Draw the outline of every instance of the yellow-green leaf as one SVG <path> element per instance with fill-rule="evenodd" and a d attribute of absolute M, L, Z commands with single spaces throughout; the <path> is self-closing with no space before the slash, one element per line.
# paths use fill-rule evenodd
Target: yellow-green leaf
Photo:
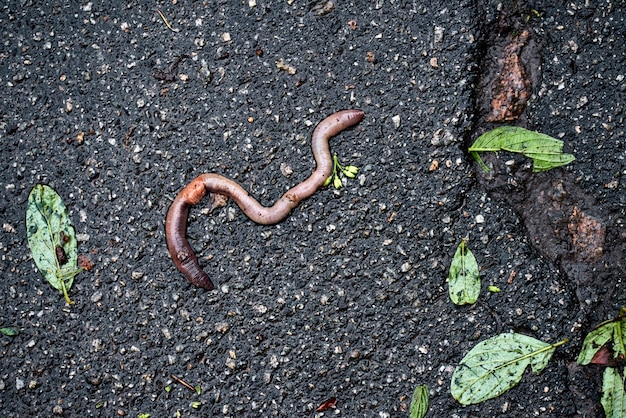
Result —
<path fill-rule="evenodd" d="M 557 347 L 568 341 L 565 340 L 551 345 L 522 334 L 510 333 L 495 336 L 479 343 L 463 358 L 453 374 L 451 382 L 451 392 L 454 398 L 464 405 L 479 403 L 498 396 L 518 384 L 522 377 L 526 368 L 529 364 L 533 372 L 538 373 L 544 369 Z"/>
<path fill-rule="evenodd" d="M 81 270 L 77 266 L 77 244 L 75 232 L 65 206 L 60 196 L 49 186 L 38 184 L 33 187 L 29 195 L 26 214 L 26 227 L 28 243 L 35 263 L 38 269 L 47 281 L 55 288 L 61 291 L 68 303 L 74 303 L 69 299 L 68 292 L 72 285 L 74 278 Z"/>
<path fill-rule="evenodd" d="M 418 385 L 414 391 L 411 402 L 410 407 L 410 418 L 422 418 L 426 415 L 428 408 L 429 400 L 429 396 L 428 387 L 425 385 Z"/>
<path fill-rule="evenodd" d="M 480 157 L 478 152 L 495 152 L 503 150 L 516 153 L 520 153 L 533 160 L 533 172 L 539 172 L 566 165 L 575 160 L 575 158 L 572 154 L 562 153 L 563 141 L 559 140 L 538 132 L 530 131 L 520 127 L 510 126 L 503 126 L 484 133 L 470 146 L 468 150 L 484 171 L 488 172 L 489 170 Z"/>
<path fill-rule="evenodd" d="M 478 265 L 473 253 L 468 249 L 464 240 L 462 240 L 456 251 L 450 266 L 448 280 L 449 295 L 454 304 L 461 305 L 475 303 L 479 296 L 481 284 Z"/>
<path fill-rule="evenodd" d="M 8 336 L 17 336 L 19 333 L 19 331 L 17 327 L 2 327 L 4 328 L 0 328 L 0 333 L 1 333 Z"/>
<path fill-rule="evenodd" d="M 613 340 L 612 349 L 614 354 L 613 358 L 626 357 L 626 342 L 625 338 L 626 326 L 626 310 L 622 309 L 618 316 L 610 320 L 603 322 L 597 326 L 590 332 L 586 335 L 580 352 L 577 361 L 580 365 L 585 365 L 589 364 L 597 352 L 604 346 Z"/>
<path fill-rule="evenodd" d="M 616 368 L 610 367 L 606 367 L 603 374 L 602 392 L 601 403 L 605 412 L 606 418 L 621 418 L 626 417 L 626 397 L 624 385 L 624 379 L 620 374 Z M 622 371 L 626 374 L 626 369 Z"/>

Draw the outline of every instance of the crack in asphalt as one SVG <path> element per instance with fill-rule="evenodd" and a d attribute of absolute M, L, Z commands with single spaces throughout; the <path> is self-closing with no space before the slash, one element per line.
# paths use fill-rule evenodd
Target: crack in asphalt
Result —
<path fill-rule="evenodd" d="M 539 255 L 550 261 L 575 288 L 575 294 L 580 306 L 579 321 L 590 326 L 614 315 L 617 309 L 614 302 L 619 289 L 616 284 L 626 271 L 623 255 L 626 251 L 626 233 L 620 230 L 620 214 L 598 203 L 594 197 L 580 187 L 572 174 L 561 168 L 541 173 L 533 173 L 529 162 L 517 160 L 512 164 L 505 161 L 504 153 L 499 156 L 492 153 L 485 156 L 492 169 L 486 174 L 476 165 L 477 181 L 493 198 L 507 202 L 522 220 L 531 244 Z M 534 87 L 539 85 L 541 78 L 541 63 L 542 41 L 522 17 L 531 9 L 523 2 L 508 2 L 501 10 L 497 22 L 484 24 L 478 55 L 480 73 L 473 96 L 476 111 L 471 129 L 466 132 L 465 144 L 469 145 L 481 134 L 502 124 L 527 127 L 526 103 Z M 594 386 L 601 387 L 600 371 L 585 369 L 572 360 L 568 365 L 568 384 L 580 416 L 596 416 L 600 411 L 597 399 L 592 396 L 580 396 Z"/>

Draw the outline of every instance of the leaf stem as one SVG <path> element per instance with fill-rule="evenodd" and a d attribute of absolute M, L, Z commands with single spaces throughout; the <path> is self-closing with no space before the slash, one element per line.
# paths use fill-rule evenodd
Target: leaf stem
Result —
<path fill-rule="evenodd" d="M 60 280 L 61 284 L 63 293 L 66 303 L 70 304 L 70 305 L 75 303 L 69 298 L 65 284 L 65 280 L 63 279 Z"/>

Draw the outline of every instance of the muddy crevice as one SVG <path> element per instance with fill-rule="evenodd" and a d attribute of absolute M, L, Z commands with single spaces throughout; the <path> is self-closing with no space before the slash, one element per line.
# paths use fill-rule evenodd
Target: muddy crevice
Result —
<path fill-rule="evenodd" d="M 612 297 L 616 296 L 615 280 L 626 271 L 622 257 L 624 249 L 624 233 L 618 229 L 623 222 L 617 214 L 598 204 L 593 196 L 579 186 L 576 178 L 565 169 L 556 169 L 541 173 L 533 173 L 531 161 L 519 155 L 503 152 L 481 154 L 482 159 L 492 168 L 488 174 L 476 166 L 478 182 L 492 197 L 509 203 L 522 219 L 530 239 L 536 251 L 556 266 L 576 288 L 576 292 L 582 311 L 593 314 L 589 320 L 600 321 L 612 316 L 616 311 Z M 544 42 L 532 27 L 532 9 L 522 1 L 503 2 L 484 26 L 479 43 L 479 74 L 474 94 L 475 108 L 473 127 L 466 137 L 468 146 L 481 134 L 498 126 L 513 125 L 539 130 L 539 127 L 530 126 L 526 112 L 526 103 L 541 81 L 542 49 Z"/>
<path fill-rule="evenodd" d="M 492 170 L 487 174 L 476 165 L 477 181 L 493 199 L 507 202 L 521 218 L 531 243 L 537 253 L 554 265 L 571 285 L 581 308 L 576 317 L 583 330 L 590 330 L 594 325 L 615 315 L 626 301 L 623 290 L 618 285 L 619 278 L 625 274 L 626 232 L 623 227 L 625 221 L 620 213 L 599 204 L 591 193 L 582 188 L 575 177 L 566 168 L 533 174 L 531 161 L 518 155 L 504 153 L 484 153 L 480 156 Z M 532 27 L 532 9 L 523 1 L 507 1 L 499 5 L 476 5 L 478 11 L 483 9 L 486 19 L 479 43 L 479 74 L 475 84 L 473 128 L 467 135 L 466 142 L 468 146 L 481 134 L 502 125 L 513 125 L 540 131 L 541 127 L 531 126 L 526 111 L 526 104 L 540 84 L 544 41 Z M 596 416 L 599 410 L 599 389 L 601 385 L 601 371 L 588 367 L 579 367 L 574 360 L 569 362 L 568 371 L 569 387 L 573 395 L 580 416 Z"/>

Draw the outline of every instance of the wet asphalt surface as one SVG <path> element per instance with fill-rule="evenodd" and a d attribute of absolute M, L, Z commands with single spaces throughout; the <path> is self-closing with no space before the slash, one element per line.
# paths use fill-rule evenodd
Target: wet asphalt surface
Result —
<path fill-rule="evenodd" d="M 0 336 L 0 415 L 10 417 L 51 416 L 219 416 L 230 417 L 297 416 L 406 417 L 412 391 L 418 383 L 430 386 L 430 417 L 540 417 L 603 416 L 599 405 L 601 368 L 574 365 L 583 337 L 597 322 L 612 317 L 626 302 L 624 291 L 624 254 L 626 206 L 626 151 L 624 128 L 626 90 L 625 1 L 480 4 L 468 1 L 405 2 L 386 0 L 336 3 L 330 12 L 297 0 L 190 3 L 179 1 L 116 4 L 9 1 L 0 6 L 0 141 L 0 217 L 4 228 L 0 233 L 0 326 L 18 326 L 19 336 Z M 267 205 L 314 170 L 309 137 L 316 123 L 344 107 L 365 110 L 364 121 L 330 141 L 342 162 L 360 167 L 359 175 L 339 190 L 321 189 L 277 226 L 259 226 L 248 220 L 233 203 L 207 216 L 200 206 L 191 212 L 188 236 L 217 289 L 210 292 L 192 287 L 175 268 L 166 251 L 163 224 L 169 204 L 183 186 L 202 172 L 217 172 L 234 179 Z M 561 138 L 577 160 L 565 168 L 533 175 L 526 159 L 506 153 L 485 157 L 493 172 L 484 175 L 467 154 L 467 145 L 491 125 L 485 121 L 490 69 L 498 63 L 497 50 L 523 28 L 530 29 L 533 46 L 523 56 L 534 85 L 526 109 L 511 123 Z M 478 341 L 511 330 L 552 343 L 568 338 L 540 375 L 526 374 L 520 385 L 496 399 L 464 408 L 450 396 L 450 378 L 458 362 Z M 38 274 L 28 248 L 24 223 L 27 195 L 36 183 L 49 184 L 63 197 L 80 238 L 79 252 L 90 256 L 95 269 L 79 274 L 70 292 L 72 306 Z M 448 299 L 447 269 L 459 241 L 465 236 L 481 267 L 483 289 L 476 305 L 457 307 Z M 590 253 L 579 245 L 590 221 L 603 232 Z M 336 409 L 318 414 L 314 410 L 329 397 L 337 398 Z M 172 374 L 202 390 L 199 395 L 173 380 Z M 500 294 L 487 292 L 489 284 L 501 288 Z"/>

